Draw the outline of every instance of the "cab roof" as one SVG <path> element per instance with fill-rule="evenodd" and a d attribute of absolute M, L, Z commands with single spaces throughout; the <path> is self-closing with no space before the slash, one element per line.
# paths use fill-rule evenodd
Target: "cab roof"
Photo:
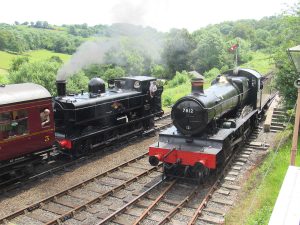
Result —
<path fill-rule="evenodd" d="M 48 90 L 40 85 L 31 83 L 24 83 L 20 84 L 0 85 L 0 105 L 5 105 L 14 103 L 23 102 L 42 99 L 49 98 L 51 98 L 51 95 Z"/>

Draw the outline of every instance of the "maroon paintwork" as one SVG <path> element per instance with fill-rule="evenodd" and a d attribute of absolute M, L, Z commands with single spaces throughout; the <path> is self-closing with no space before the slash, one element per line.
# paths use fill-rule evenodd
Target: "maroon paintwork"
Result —
<path fill-rule="evenodd" d="M 19 117 L 10 119 L 2 122 L 2 130 L 0 130 L 0 161 L 15 159 L 17 157 L 23 156 L 30 153 L 34 153 L 49 148 L 53 145 L 55 137 L 53 112 L 51 96 L 46 98 L 29 100 L 25 102 L 18 102 L 4 105 L 0 105 L 0 114 L 13 115 L 12 111 L 13 112 L 22 111 L 26 111 L 26 117 L 19 118 Z M 27 126 L 26 132 L 22 132 L 18 131 L 12 134 L 11 127 L 9 131 L 3 131 L 4 123 L 8 126 L 13 123 L 18 124 L 24 123 L 27 119 Z M 42 128 L 40 115 L 41 111 L 46 108 L 50 110 L 50 123 Z"/>

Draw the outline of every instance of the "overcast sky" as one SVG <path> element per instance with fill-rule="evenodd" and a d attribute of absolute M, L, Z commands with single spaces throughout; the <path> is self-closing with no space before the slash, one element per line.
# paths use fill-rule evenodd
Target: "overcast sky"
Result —
<path fill-rule="evenodd" d="M 40 20 L 59 25 L 64 24 L 79 24 L 86 23 L 90 25 L 101 24 L 105 24 L 109 25 L 118 22 L 123 22 L 146 26 L 150 26 L 162 31 L 167 31 L 171 28 L 187 28 L 190 32 L 210 24 L 215 24 L 223 21 L 243 19 L 261 19 L 262 17 L 280 14 L 282 10 L 287 9 L 287 5 L 292 6 L 298 0 L 2 0 L 0 6 L 1 11 L 0 16 L 0 22 L 9 23 Z"/>

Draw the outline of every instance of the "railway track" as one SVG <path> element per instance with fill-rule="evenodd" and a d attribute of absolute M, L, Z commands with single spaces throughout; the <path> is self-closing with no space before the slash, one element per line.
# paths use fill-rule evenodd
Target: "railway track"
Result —
<path fill-rule="evenodd" d="M 160 183 L 161 182 L 161 165 L 154 167 L 148 165 L 148 159 L 147 154 L 143 154 L 135 158 L 114 168 L 89 179 L 79 183 L 67 189 L 39 201 L 33 204 L 15 212 L 12 214 L 0 219 L 0 224 L 14 223 L 19 224 L 59 224 L 69 219 L 70 221 L 75 220 L 81 221 L 83 217 L 84 212 L 87 213 L 91 212 L 104 204 L 108 205 L 107 210 L 113 210 L 114 207 L 118 207 L 120 203 L 117 200 L 117 196 L 127 196 L 129 200 L 135 197 L 127 195 L 134 192 L 138 193 L 143 191 L 149 181 Z M 98 220 L 101 215 L 97 215 Z"/>
<path fill-rule="evenodd" d="M 263 152 L 267 149 L 269 145 L 261 142 L 255 142 L 261 131 L 259 126 L 251 135 L 242 149 L 232 156 L 222 172 L 217 177 L 213 176 L 204 184 L 198 185 L 194 183 L 189 183 L 178 180 L 162 180 L 162 171 L 161 164 L 157 167 L 150 167 L 146 153 L 130 161 L 99 175 L 31 205 L 1 219 L 0 224 L 12 223 L 21 224 L 180 224 L 220 224 L 224 223 L 224 216 L 227 210 L 233 205 L 237 192 L 240 188 L 237 180 L 252 154 L 256 152 Z"/>
<path fill-rule="evenodd" d="M 102 156 L 104 152 L 108 152 L 126 146 L 133 144 L 141 140 L 140 137 L 141 136 L 134 136 L 130 138 L 116 144 L 111 145 L 95 151 L 85 156 L 76 159 L 70 160 L 54 160 L 46 162 L 35 169 L 37 171 L 32 175 L 24 178 L 20 177 L 13 180 L 14 182 L 9 183 L 7 180 L 6 184 L 0 187 L 0 194 L 7 195 L 9 192 L 18 188 L 22 188 L 26 185 L 43 178 L 54 175 L 55 173 L 63 171 L 67 171 L 71 168 L 75 166 L 79 166 L 83 163 L 89 160 L 97 158 Z M 159 118 L 155 118 L 155 126 L 153 129 L 145 131 L 142 135 L 142 138 L 146 138 L 150 135 L 171 125 L 170 113 L 168 113 Z"/>
<path fill-rule="evenodd" d="M 269 145 L 265 143 L 259 142 L 253 142 L 257 137 L 262 129 L 261 127 L 260 127 L 253 131 L 249 139 L 242 149 L 234 157 L 227 165 L 225 169 L 227 173 L 221 174 L 207 193 L 197 208 L 190 219 L 187 224 L 191 225 L 194 224 L 224 224 L 225 220 L 224 218 L 226 213 L 234 203 L 238 191 L 241 187 L 238 181 L 239 176 L 241 177 L 246 170 L 245 166 L 249 161 L 252 154 L 255 154 L 255 152 L 264 152 L 268 149 Z"/>
<path fill-rule="evenodd" d="M 121 207 L 117 210 L 98 222 L 97 225 L 104 224 L 180 224 L 220 224 L 224 223 L 224 214 L 225 216 L 224 206 L 231 206 L 234 202 L 228 197 L 230 193 L 235 197 L 235 193 L 240 187 L 234 183 L 242 168 L 246 163 L 252 151 L 265 151 L 269 145 L 257 142 L 253 142 L 261 130 L 261 128 L 257 128 L 249 138 L 249 140 L 237 154 L 233 155 L 224 168 L 221 173 L 216 176 L 211 177 L 205 184 L 198 185 L 194 183 L 188 183 L 180 180 L 166 181 L 163 183 L 158 183 L 155 188 L 152 188 L 142 193 L 134 199 Z"/>

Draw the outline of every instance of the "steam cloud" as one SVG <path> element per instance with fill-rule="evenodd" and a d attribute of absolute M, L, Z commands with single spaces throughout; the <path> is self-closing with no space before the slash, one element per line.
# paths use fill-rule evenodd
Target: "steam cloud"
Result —
<path fill-rule="evenodd" d="M 92 64 L 103 64 L 107 63 L 121 66 L 125 66 L 126 64 L 125 58 L 109 57 L 109 60 L 107 59 L 106 54 L 112 51 L 121 51 L 125 49 L 127 50 L 136 51 L 151 59 L 156 62 L 159 62 L 163 43 L 163 40 L 160 39 L 161 35 L 155 29 L 138 27 L 133 25 L 127 24 L 115 24 L 110 27 L 110 38 L 105 40 L 98 40 L 88 41 L 82 44 L 73 55 L 69 61 L 58 71 L 57 76 L 57 80 L 66 80 L 70 76 L 78 72 L 82 69 Z"/>
<path fill-rule="evenodd" d="M 121 23 L 117 23 L 110 26 L 108 32 L 110 38 L 105 40 L 101 39 L 101 40 L 88 41 L 82 44 L 73 55 L 69 61 L 58 71 L 57 80 L 65 80 L 70 76 L 78 72 L 83 68 L 92 64 L 102 64 L 107 63 L 122 66 L 126 66 L 125 58 L 110 57 L 107 60 L 106 53 L 113 51 L 131 50 L 136 51 L 156 62 L 160 61 L 160 57 L 163 43 L 162 35 L 152 28 L 144 28 L 140 26 L 130 25 L 138 22 L 139 24 L 143 23 L 143 18 L 147 8 L 148 0 L 144 1 L 138 5 L 134 5 L 127 1 L 122 0 L 113 7 L 113 20 L 123 22 Z"/>
<path fill-rule="evenodd" d="M 114 47 L 118 47 L 119 44 L 117 40 L 109 40 L 105 41 L 101 40 L 96 40 L 92 41 L 88 41 L 82 44 L 72 56 L 70 60 L 65 64 L 63 66 L 58 72 L 57 76 L 57 80 L 65 80 L 70 76 L 76 73 L 86 66 L 93 64 L 100 64 L 104 63 L 104 57 L 107 51 Z"/>

